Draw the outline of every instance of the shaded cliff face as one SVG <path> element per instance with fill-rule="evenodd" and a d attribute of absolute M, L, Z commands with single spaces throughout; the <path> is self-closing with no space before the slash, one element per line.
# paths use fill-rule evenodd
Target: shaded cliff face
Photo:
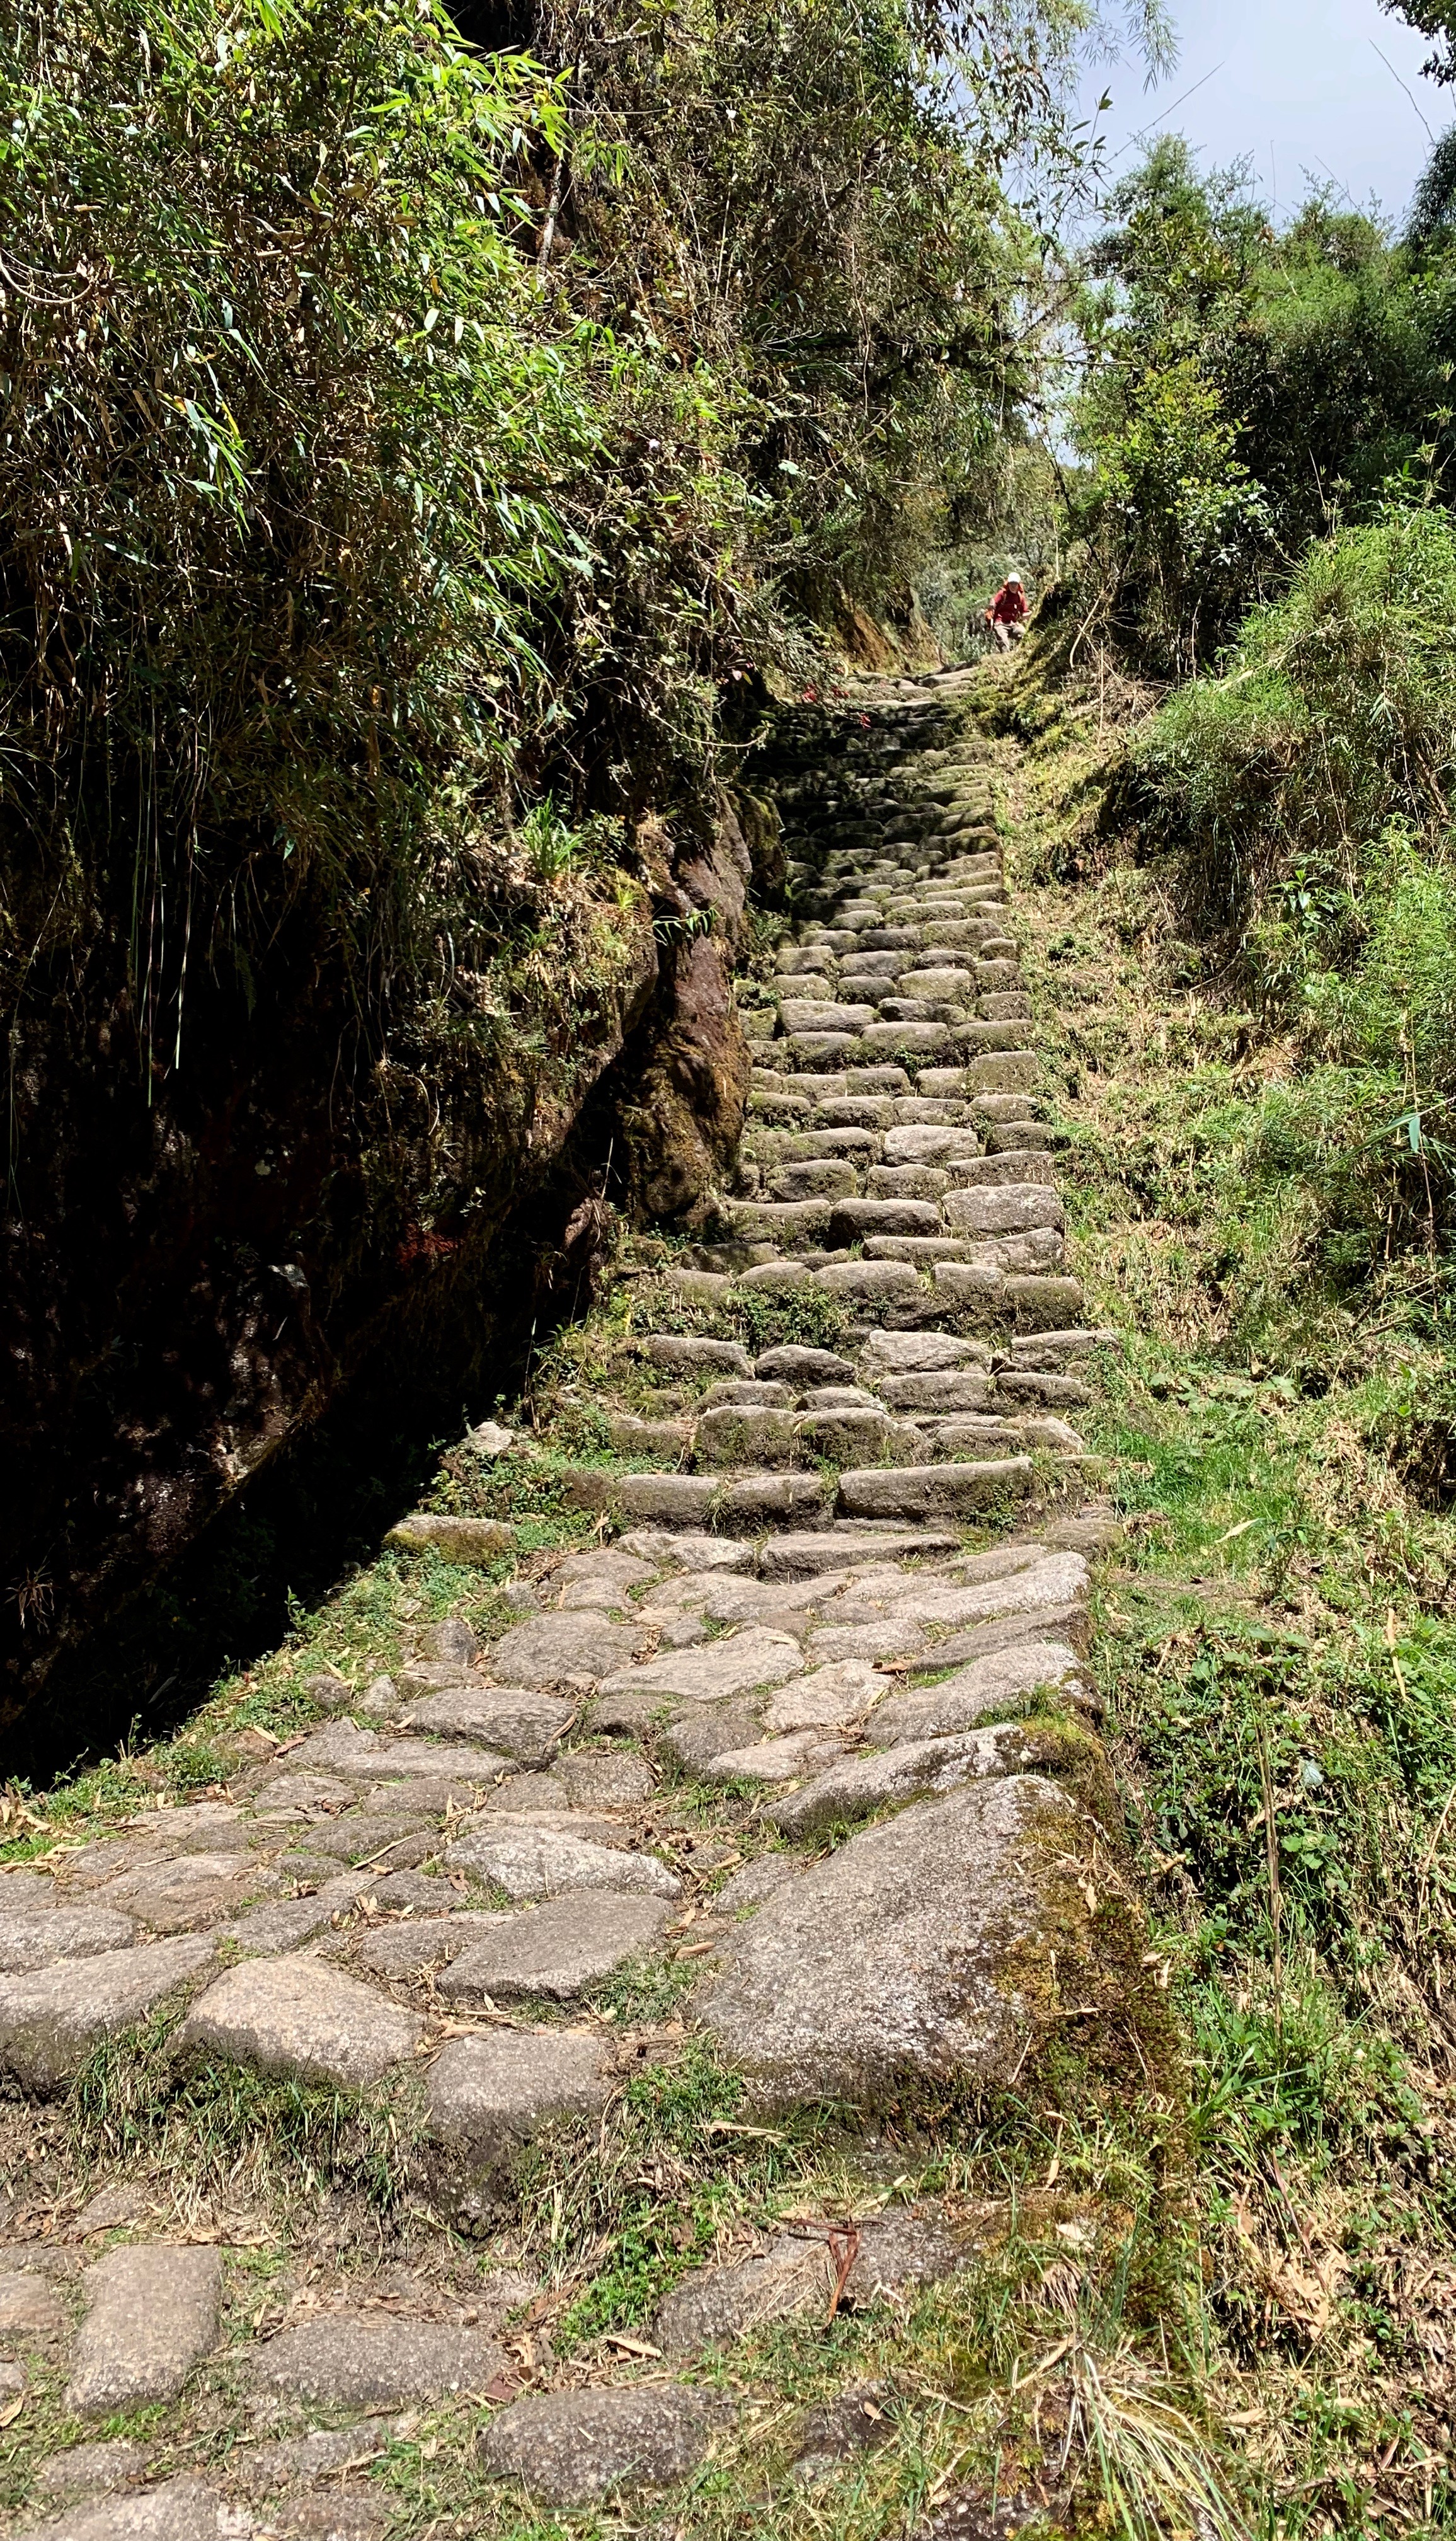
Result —
<path fill-rule="evenodd" d="M 106 1734 L 97 1683 L 112 1624 L 258 1476 L 345 1398 L 381 1386 L 451 1404 L 483 1387 L 534 1316 L 561 1311 L 548 1267 L 593 1168 L 615 1154 L 614 1185 L 653 1210 L 690 1211 L 740 1129 L 747 1065 L 728 986 L 748 861 L 727 807 L 707 839 L 677 850 L 663 837 L 639 863 L 543 889 L 516 915 L 510 958 L 488 979 L 452 970 L 395 989 L 362 1019 L 302 907 L 250 980 L 204 975 L 189 1007 L 185 1065 L 149 1081 L 140 1059 L 122 923 L 100 914 L 79 970 L 32 998 L 14 1036 L 10 1175 L 0 1314 L 6 1339 L 5 1456 L 0 1472 L 0 1733 L 11 1765 L 67 1740 L 50 1713 L 84 1677 L 92 1689 L 77 1736 Z M 546 1269 L 523 1276 L 521 1229 Z M 660 1083 L 671 1096 L 642 1106 L 642 1088 Z"/>

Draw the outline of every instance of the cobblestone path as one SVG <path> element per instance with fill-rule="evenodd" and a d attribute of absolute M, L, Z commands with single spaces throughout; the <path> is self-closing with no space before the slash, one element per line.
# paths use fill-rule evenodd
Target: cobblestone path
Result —
<path fill-rule="evenodd" d="M 574 1381 L 556 1381 L 540 1426 L 480 1438 L 502 1518 L 425 1510 L 399 1531 L 401 1547 L 468 1566 L 520 1544 L 509 1511 L 551 1494 L 596 1524 L 517 1559 L 485 1632 L 438 1619 L 373 1683 L 315 1676 L 301 1733 L 243 1743 L 223 1795 L 131 1812 L 0 1875 L 0 2062 L 9 2085 L 10 2241 L 0 2261 L 1 2388 L 16 2439 L 39 2424 L 17 2480 L 14 2521 L 77 2541 L 264 2532 L 380 2534 L 405 2510 L 377 2467 L 432 2424 L 472 2458 L 472 2527 L 525 2496 L 546 2509 L 690 2496 L 732 2452 L 756 2394 L 737 2358 L 765 2324 L 906 2302 L 971 2264 L 977 2218 L 878 2158 L 884 2124 L 1014 2084 L 1052 2032 L 1117 2017 L 1137 1924 L 1087 1668 L 1089 1563 L 1114 1533 L 1078 1424 L 1114 1337 L 1083 1325 L 983 757 L 954 680 L 875 686 L 781 730 L 770 764 L 805 914 L 742 1005 L 756 1057 L 749 1125 L 715 1244 L 627 1266 Z M 847 2150 L 836 2204 L 762 2196 L 758 2222 L 689 2241 L 653 2310 L 594 2337 L 558 2335 L 623 2261 L 610 2225 L 560 2289 L 521 2195 L 552 2143 L 602 2160 L 630 2094 L 685 2062 L 720 2082 L 701 2141 L 778 2142 L 827 2108 Z M 332 2105 L 388 2130 L 401 2180 L 388 2227 L 321 2171 L 291 2238 L 275 2210 L 178 2188 L 157 2156 L 159 2107 L 256 2087 L 257 2128 L 280 2125 L 291 2085 L 298 2110 Z M 779 2475 L 794 2495 L 892 2432 L 890 2404 L 852 2385 L 785 2425 Z M 128 2133 L 128 2093 L 153 2115 Z"/>

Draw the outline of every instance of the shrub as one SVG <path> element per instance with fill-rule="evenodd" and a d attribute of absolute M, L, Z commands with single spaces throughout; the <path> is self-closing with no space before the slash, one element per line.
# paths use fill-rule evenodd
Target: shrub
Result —
<path fill-rule="evenodd" d="M 1295 1068 L 1230 1117 L 1226 1191 L 1249 1313 L 1258 1288 L 1292 1289 L 1313 1278 L 1345 1294 L 1402 1257 L 1423 1256 L 1429 1300 L 1445 1290 L 1456 1174 L 1456 880 L 1449 802 L 1456 777 L 1456 526 L 1442 510 L 1395 510 L 1310 549 L 1281 602 L 1252 612 L 1217 677 L 1200 680 L 1169 700 L 1134 751 L 1152 840 L 1179 855 L 1193 922 L 1217 931 L 1271 1023 L 1291 1037 Z"/>

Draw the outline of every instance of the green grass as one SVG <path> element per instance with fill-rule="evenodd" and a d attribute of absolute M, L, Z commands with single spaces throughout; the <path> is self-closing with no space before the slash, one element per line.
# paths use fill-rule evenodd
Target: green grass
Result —
<path fill-rule="evenodd" d="M 1456 2177 L 1443 2046 L 1456 1913 L 1456 1534 L 1444 1476 L 1449 1362 L 1420 1252 L 1347 1245 L 1310 1104 L 1344 1099 L 1218 968 L 1181 911 L 1169 867 L 1141 860 L 1096 824 L 1102 778 L 1119 742 L 1093 698 L 1039 688 L 1030 662 L 1021 739 L 1004 744 L 1000 804 L 1022 873 L 1027 961 L 1064 1150 L 1063 1185 L 1091 1320 L 1118 1328 L 1127 1345 L 1097 1367 L 1098 1407 L 1074 1417 L 1113 1468 L 1128 1547 L 1100 1595 L 1095 1662 L 1160 1958 L 1189 2057 L 1189 2251 L 1181 2294 L 1253 2523 L 1268 2536 L 1450 2528 L 1456 2507 L 1444 2465 L 1449 2401 L 1432 2356 L 1420 2285 L 1456 2286 Z"/>
<path fill-rule="evenodd" d="M 196 2195 L 234 2204 L 251 2197 L 279 2208 L 331 2187 L 358 2193 L 380 2212 L 396 2208 L 405 2196 L 422 2115 L 408 2079 L 392 2092 L 360 2093 L 262 2074 L 221 2059 L 184 2059 L 174 2050 L 175 2015 L 161 2010 L 136 2028 L 111 2036 L 96 2049 L 71 2083 L 67 2104 L 71 2153 L 82 2179 L 96 2184 L 135 2168 L 185 2180 Z"/>

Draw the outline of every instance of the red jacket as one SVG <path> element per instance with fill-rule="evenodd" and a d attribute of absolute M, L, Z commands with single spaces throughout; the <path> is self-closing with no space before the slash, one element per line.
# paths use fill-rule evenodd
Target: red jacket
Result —
<path fill-rule="evenodd" d="M 987 615 L 992 620 L 1005 623 L 1019 622 L 1027 617 L 1027 602 L 1023 587 L 1003 584 L 992 600 Z"/>

